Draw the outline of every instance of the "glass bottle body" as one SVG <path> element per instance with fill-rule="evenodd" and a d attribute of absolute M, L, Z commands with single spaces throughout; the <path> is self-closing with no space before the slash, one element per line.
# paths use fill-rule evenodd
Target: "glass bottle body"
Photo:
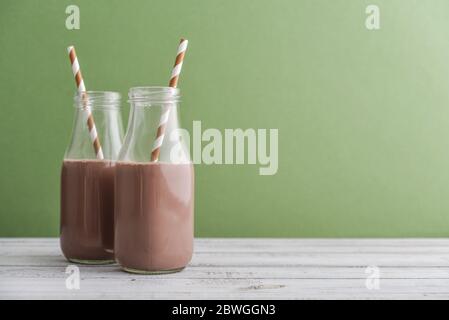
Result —
<path fill-rule="evenodd" d="M 123 130 L 120 106 L 120 94 L 113 92 L 87 92 L 85 96 L 78 94 L 75 98 L 75 115 L 71 140 L 64 157 L 61 174 L 61 206 L 60 239 L 61 248 L 66 258 L 72 262 L 92 264 L 114 263 L 114 189 L 115 165 L 123 140 Z M 91 114 L 103 156 L 99 157 L 93 145 L 92 133 L 87 124 L 90 113 Z"/>
<path fill-rule="evenodd" d="M 121 150 L 116 168 L 116 190 L 115 215 L 116 219 L 115 240 L 115 251 L 117 261 L 125 271 L 138 273 L 164 273 L 178 271 L 185 267 L 191 259 L 193 250 L 194 177 L 194 169 L 189 157 L 187 141 L 183 139 L 179 124 L 179 90 L 171 88 L 144 87 L 146 88 L 132 88 L 130 92 L 131 109 L 129 123 L 124 144 Z M 156 162 L 152 156 L 163 113 L 169 112 L 164 131 L 164 137 Z"/>

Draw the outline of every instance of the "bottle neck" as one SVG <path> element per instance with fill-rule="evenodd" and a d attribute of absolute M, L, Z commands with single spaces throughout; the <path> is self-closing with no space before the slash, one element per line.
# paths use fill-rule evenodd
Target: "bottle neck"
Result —
<path fill-rule="evenodd" d="M 180 126 L 179 113 L 179 103 L 168 104 L 164 103 L 153 104 L 149 107 L 136 103 L 132 103 L 129 118 L 128 127 L 123 146 L 119 156 L 119 161 L 148 162 L 153 162 L 152 155 L 153 151 L 159 143 L 159 152 L 157 162 L 164 162 L 173 163 L 180 162 L 173 157 L 180 158 L 175 154 L 177 153 L 188 162 L 188 147 L 183 139 L 180 139 L 180 135 L 184 132 Z M 163 126 L 161 122 L 165 123 Z"/>
<path fill-rule="evenodd" d="M 98 145 L 101 147 L 103 159 L 107 161 L 113 161 L 117 160 L 120 149 L 122 145 L 124 132 L 123 127 L 120 106 L 120 102 L 116 100 L 106 100 L 97 96 L 88 93 L 89 98 L 84 102 L 80 99 L 82 95 L 76 96 L 74 119 L 71 139 L 65 154 L 65 159 L 99 159 L 97 150 L 94 146 L 93 138 L 94 134 L 98 140 Z"/>
<path fill-rule="evenodd" d="M 120 105 L 121 97 L 118 92 L 98 91 L 87 91 L 85 92 L 77 92 L 74 97 L 74 107 L 78 109 L 89 110 L 101 110 L 105 109 L 110 110 L 115 110 L 120 109 Z"/>

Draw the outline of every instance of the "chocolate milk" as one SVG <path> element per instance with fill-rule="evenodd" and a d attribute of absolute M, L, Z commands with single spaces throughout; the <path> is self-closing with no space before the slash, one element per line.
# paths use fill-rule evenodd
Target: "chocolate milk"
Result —
<path fill-rule="evenodd" d="M 115 238 L 115 253 L 117 262 L 127 271 L 142 272 L 164 272 L 175 271 L 185 267 L 192 257 L 193 245 L 193 216 L 194 194 L 194 173 L 192 164 L 148 163 L 136 163 L 118 162 L 116 168 L 116 188 L 115 217 L 116 221 Z"/>
<path fill-rule="evenodd" d="M 66 258 L 72 261 L 90 263 L 107 263 L 114 259 L 113 249 L 114 245 L 114 183 L 115 165 L 108 161 L 94 160 L 65 160 L 62 167 L 61 182 L 61 211 L 60 238 L 61 248 Z"/>

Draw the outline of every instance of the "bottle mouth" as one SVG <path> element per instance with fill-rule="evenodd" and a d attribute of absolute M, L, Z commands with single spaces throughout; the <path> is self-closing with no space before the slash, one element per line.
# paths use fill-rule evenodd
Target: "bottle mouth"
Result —
<path fill-rule="evenodd" d="M 74 97 L 74 104 L 75 108 L 84 108 L 88 107 L 94 109 L 119 109 L 120 107 L 121 96 L 120 93 L 111 91 L 86 91 L 84 92 L 77 92 Z"/>
<path fill-rule="evenodd" d="M 128 102 L 133 103 L 137 103 L 149 106 L 153 104 L 162 104 L 175 103 L 180 101 L 180 89 L 171 87 L 148 86 L 146 87 L 142 86 L 140 87 L 134 87 L 130 88 L 128 96 L 129 98 Z"/>

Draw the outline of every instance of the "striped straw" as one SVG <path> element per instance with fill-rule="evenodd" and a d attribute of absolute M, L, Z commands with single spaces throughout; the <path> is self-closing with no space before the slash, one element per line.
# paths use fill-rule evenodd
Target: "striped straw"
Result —
<path fill-rule="evenodd" d="M 170 111 L 170 107 L 164 107 L 161 115 L 155 141 L 153 145 L 151 156 L 151 161 L 157 162 L 159 157 L 161 147 L 164 139 L 166 126 L 168 121 Z M 172 70 L 171 77 L 169 83 L 169 87 L 176 88 L 178 82 L 182 67 L 184 58 L 188 43 L 188 40 L 184 39 L 181 39 L 179 44 L 176 58 L 174 66 Z"/>
<path fill-rule="evenodd" d="M 98 136 L 93 116 L 89 107 L 86 100 L 87 99 L 86 90 L 83 78 L 81 72 L 79 64 L 74 46 L 69 46 L 67 49 L 68 51 L 73 73 L 76 83 L 79 94 L 80 92 L 83 96 L 84 104 L 84 109 L 87 115 L 87 124 L 90 136 L 96 155 L 97 159 L 104 160 L 104 157 L 101 145 Z"/>

